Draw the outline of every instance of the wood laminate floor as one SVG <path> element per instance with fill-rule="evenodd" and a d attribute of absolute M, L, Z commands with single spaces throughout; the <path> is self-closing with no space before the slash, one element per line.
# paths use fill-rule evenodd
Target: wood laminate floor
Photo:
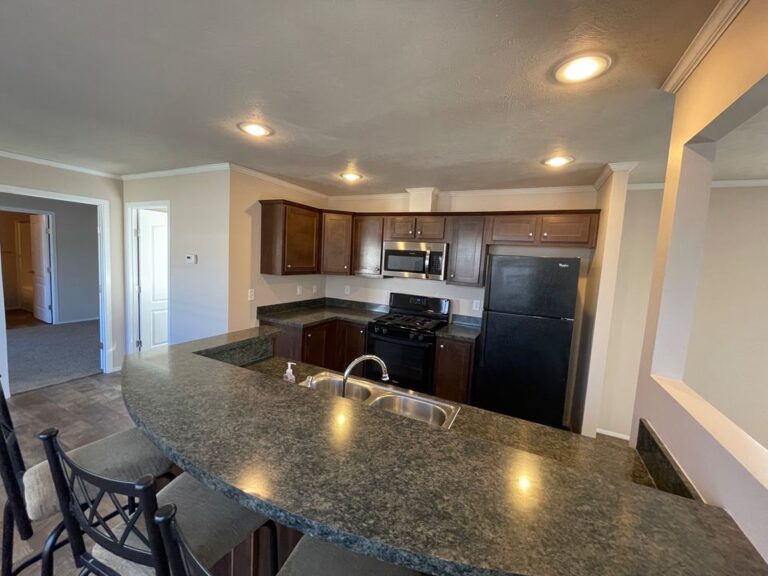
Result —
<path fill-rule="evenodd" d="M 101 374 L 13 396 L 8 402 L 25 462 L 28 468 L 44 459 L 42 445 L 35 435 L 49 426 L 60 429 L 60 440 L 67 449 L 71 449 L 133 426 L 123 404 L 119 374 Z M 73 576 L 79 574 L 73 564 L 69 549 L 65 547 L 57 552 L 55 558 L 55 576 Z M 42 529 L 29 543 L 16 542 L 17 558 L 23 558 L 31 546 L 39 545 L 45 535 Z M 34 566 L 23 573 L 27 575 L 39 574 L 39 566 Z M 0 489 L 0 503 L 4 504 L 5 493 Z M 44 528 L 52 526 L 50 522 Z"/>

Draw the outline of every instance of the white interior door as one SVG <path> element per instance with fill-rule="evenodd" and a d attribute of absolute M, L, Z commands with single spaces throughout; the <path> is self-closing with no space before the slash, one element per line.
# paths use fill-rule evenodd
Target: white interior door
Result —
<path fill-rule="evenodd" d="M 138 242 L 139 344 L 141 349 L 149 349 L 168 344 L 168 268 L 169 264 L 168 249 L 168 213 L 150 209 L 138 209 Z"/>
<path fill-rule="evenodd" d="M 34 276 L 34 290 L 33 313 L 34 317 L 46 323 L 52 323 L 52 298 L 51 275 L 50 234 L 49 215 L 30 215 L 30 240 L 32 269 Z"/>

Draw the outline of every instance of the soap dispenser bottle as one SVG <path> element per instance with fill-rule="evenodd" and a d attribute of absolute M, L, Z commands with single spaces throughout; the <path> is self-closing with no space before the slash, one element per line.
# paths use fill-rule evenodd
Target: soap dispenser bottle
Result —
<path fill-rule="evenodd" d="M 287 367 L 286 371 L 283 376 L 283 380 L 287 382 L 294 383 L 296 382 L 295 376 L 293 372 L 292 368 L 295 364 L 295 362 L 287 362 Z"/>

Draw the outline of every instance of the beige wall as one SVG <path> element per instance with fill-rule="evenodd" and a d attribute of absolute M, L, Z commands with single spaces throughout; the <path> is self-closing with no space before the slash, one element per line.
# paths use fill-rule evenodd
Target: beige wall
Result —
<path fill-rule="evenodd" d="M 717 119 L 721 128 L 735 129 L 738 123 L 732 116 L 736 102 L 745 113 L 743 97 L 768 75 L 768 52 L 763 48 L 768 34 L 768 2 L 754 1 L 746 5 L 677 93 L 652 283 L 636 397 L 632 433 L 634 442 L 641 417 L 649 422 L 707 502 L 725 508 L 763 556 L 768 559 L 768 532 L 765 520 L 768 516 L 768 451 L 683 381 L 695 309 L 695 298 L 702 267 L 702 253 L 705 243 L 712 151 L 701 145 L 691 146 L 690 142 Z M 745 107 L 753 114 L 768 103 L 759 98 Z"/>
<path fill-rule="evenodd" d="M 721 189 L 712 189 L 707 222 L 704 257 L 684 378 L 685 382 L 764 446 L 768 448 L 768 391 L 766 365 L 766 353 L 768 349 L 768 317 L 766 299 L 768 295 L 768 270 L 766 252 L 768 233 L 765 218 L 768 213 L 768 188 Z"/>
<path fill-rule="evenodd" d="M 125 203 L 163 201 L 169 202 L 170 245 L 169 250 L 170 283 L 169 288 L 169 343 L 176 343 L 227 332 L 229 255 L 229 169 L 181 175 L 170 175 L 126 181 L 124 187 Z M 198 258 L 197 264 L 186 263 L 186 254 L 195 254 Z"/>
<path fill-rule="evenodd" d="M 123 231 L 122 192 L 122 182 L 115 179 L 56 168 L 25 161 L 0 157 L 0 187 L 4 187 L 0 191 L 22 194 L 25 189 L 77 196 L 85 198 L 106 200 L 109 207 L 110 251 L 111 262 L 108 300 L 111 311 L 112 349 L 108 351 L 112 359 L 112 365 L 107 367 L 108 370 L 120 369 L 125 350 L 124 317 Z M 5 351 L 5 339 L 0 342 L 0 348 Z"/>
<path fill-rule="evenodd" d="M 628 437 L 631 430 L 632 418 L 648 302 L 661 206 L 662 189 L 654 190 L 629 190 L 627 197 L 616 284 L 616 292 L 611 323 L 611 336 L 607 353 L 607 361 L 598 430 L 605 433 Z"/>
<path fill-rule="evenodd" d="M 18 249 L 16 234 L 16 222 L 30 222 L 27 214 L 12 212 L 0 212 L 0 250 L 2 261 L 4 300 L 6 310 L 21 308 L 21 298 L 19 292 L 19 272 L 17 263 Z"/>
<path fill-rule="evenodd" d="M 302 276 L 277 276 L 260 274 L 261 224 L 261 207 L 259 199 L 283 199 L 321 208 L 326 206 L 326 196 L 235 166 L 231 172 L 229 221 L 230 225 L 229 247 L 230 277 L 228 292 L 229 307 L 228 326 L 230 331 L 254 326 L 256 322 L 256 310 L 258 306 L 323 297 L 325 293 L 325 277 L 320 275 Z M 255 297 L 253 301 L 247 301 L 248 291 L 254 289 Z M 300 287 L 301 295 L 296 292 Z"/>

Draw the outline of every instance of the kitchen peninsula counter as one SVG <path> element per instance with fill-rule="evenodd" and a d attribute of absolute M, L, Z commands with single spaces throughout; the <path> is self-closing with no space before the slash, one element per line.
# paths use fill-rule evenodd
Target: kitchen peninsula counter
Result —
<path fill-rule="evenodd" d="M 268 360 L 277 327 L 263 327 L 127 356 L 123 372 L 123 394 L 132 419 L 172 461 L 212 488 L 288 526 L 355 551 L 432 574 L 611 575 L 768 575 L 768 567 L 724 510 L 615 478 L 585 466 L 557 461 L 552 448 L 537 447 L 536 431 L 519 424 L 483 426 L 485 412 L 463 406 L 452 429 L 444 430 L 368 407 L 355 401 L 288 384 L 275 377 L 276 366 L 254 370 L 253 362 Z M 522 436 L 510 444 L 509 438 L 493 439 L 496 434 Z"/>

